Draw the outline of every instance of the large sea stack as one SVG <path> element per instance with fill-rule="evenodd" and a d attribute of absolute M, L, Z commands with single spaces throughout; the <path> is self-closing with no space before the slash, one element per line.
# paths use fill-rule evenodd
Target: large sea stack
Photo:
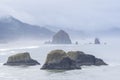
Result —
<path fill-rule="evenodd" d="M 47 56 L 46 62 L 45 63 L 41 69 L 51 69 L 64 70 L 78 69 L 80 69 L 80 67 L 77 67 L 75 63 L 75 61 L 74 61 L 67 56 L 66 52 L 65 52 L 62 50 L 54 50 L 50 52 Z"/>
<path fill-rule="evenodd" d="M 59 31 L 54 35 L 52 40 L 52 44 L 71 44 L 72 43 L 70 38 L 68 34 L 69 33 L 64 32 L 66 31 L 61 30 Z"/>
<path fill-rule="evenodd" d="M 27 52 L 23 53 L 20 53 L 13 55 L 9 57 L 8 58 L 7 62 L 3 65 L 7 65 L 16 66 L 23 65 L 31 66 L 34 65 L 40 65 L 40 63 L 35 60 L 34 60 L 31 58 L 29 53 Z"/>

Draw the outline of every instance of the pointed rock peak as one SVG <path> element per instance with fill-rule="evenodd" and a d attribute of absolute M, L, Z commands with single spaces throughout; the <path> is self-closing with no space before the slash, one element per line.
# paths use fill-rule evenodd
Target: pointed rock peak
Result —
<path fill-rule="evenodd" d="M 66 33 L 64 30 L 60 30 L 57 32 L 65 32 Z"/>
<path fill-rule="evenodd" d="M 68 35 L 68 33 L 63 30 L 59 30 L 56 34 L 64 34 Z"/>
<path fill-rule="evenodd" d="M 71 44 L 72 43 L 70 38 L 68 34 L 69 33 L 67 33 L 63 30 L 58 31 L 53 37 L 52 42 L 54 44 Z"/>

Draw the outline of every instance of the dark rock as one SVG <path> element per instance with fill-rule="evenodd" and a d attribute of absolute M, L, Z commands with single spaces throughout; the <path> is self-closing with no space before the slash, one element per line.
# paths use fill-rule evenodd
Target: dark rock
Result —
<path fill-rule="evenodd" d="M 98 66 L 103 65 L 107 65 L 102 59 L 96 58 L 95 61 L 95 65 Z"/>
<path fill-rule="evenodd" d="M 78 41 L 76 41 L 75 44 L 78 45 Z"/>
<path fill-rule="evenodd" d="M 76 65 L 75 62 L 76 61 L 74 61 L 68 57 L 66 53 L 62 50 L 54 50 L 50 52 L 47 56 L 46 62 L 45 63 L 41 69 L 51 69 L 64 70 L 78 69 L 82 69 Z"/>
<path fill-rule="evenodd" d="M 80 66 L 87 65 L 85 66 L 93 65 L 97 65 L 98 66 L 103 65 L 107 65 L 102 59 L 96 58 L 96 57 L 92 55 L 86 54 L 84 52 L 78 51 L 71 51 L 66 54 L 71 58 L 71 59 L 75 61 L 78 66 Z"/>
<path fill-rule="evenodd" d="M 31 59 L 30 54 L 27 52 L 23 53 L 19 53 L 15 55 L 13 55 L 9 57 L 8 58 L 7 63 L 3 64 L 6 65 L 17 66 L 22 65 L 26 65 L 30 66 L 35 65 L 40 65 L 40 63 L 35 60 Z"/>
<path fill-rule="evenodd" d="M 52 44 L 71 44 L 72 43 L 69 36 L 65 31 L 61 30 L 60 31 L 56 33 L 53 37 L 52 42 Z"/>
<path fill-rule="evenodd" d="M 100 40 L 97 38 L 95 38 L 95 42 L 93 43 L 97 44 L 100 44 Z"/>

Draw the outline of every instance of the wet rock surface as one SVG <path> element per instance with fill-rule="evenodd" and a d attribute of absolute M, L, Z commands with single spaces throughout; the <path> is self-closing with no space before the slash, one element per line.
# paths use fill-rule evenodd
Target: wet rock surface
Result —
<path fill-rule="evenodd" d="M 65 70 L 78 69 L 80 69 L 80 67 L 78 67 L 75 63 L 75 61 L 74 61 L 68 57 L 66 53 L 62 50 L 54 50 L 52 51 L 48 54 L 48 55 L 45 63 L 41 69 L 52 69 Z"/>
<path fill-rule="evenodd" d="M 41 69 L 51 69 L 64 70 L 79 69 L 81 69 L 81 66 L 88 66 L 93 65 L 97 66 L 104 65 L 108 65 L 101 59 L 95 57 L 95 56 L 88 54 L 83 53 L 85 52 L 77 51 L 69 51 L 67 54 L 65 51 L 61 50 L 54 50 L 50 52 L 47 56 L 46 62 L 45 63 L 42 67 Z"/>
<path fill-rule="evenodd" d="M 108 65 L 101 59 L 95 57 L 95 56 L 88 54 L 83 53 L 85 52 L 77 51 L 71 51 L 66 54 L 71 58 L 71 59 L 75 61 L 78 66 L 82 66 L 86 65 L 84 66 L 97 65 L 97 66 L 104 65 Z"/>
<path fill-rule="evenodd" d="M 40 63 L 30 57 L 30 54 L 27 52 L 23 53 L 20 53 L 13 55 L 7 58 L 9 59 L 7 61 L 4 65 L 16 66 L 23 65 L 33 66 L 31 65 L 40 65 Z"/>

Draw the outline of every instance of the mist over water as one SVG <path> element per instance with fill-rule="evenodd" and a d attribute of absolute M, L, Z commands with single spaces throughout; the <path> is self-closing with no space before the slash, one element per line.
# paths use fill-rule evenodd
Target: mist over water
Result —
<path fill-rule="evenodd" d="M 119 38 L 120 30 L 120 5 L 120 1 L 118 0 L 1 0 L 0 3 L 0 80 L 120 80 L 120 36 Z M 82 70 L 41 70 L 40 68 L 42 67 L 46 60 L 47 55 L 51 50 L 55 50 L 57 49 L 61 49 L 67 52 L 70 51 L 82 51 L 86 53 L 87 54 L 91 54 L 101 59 L 107 63 L 109 65 L 105 66 L 82 66 Z M 23 52 L 29 52 L 32 58 L 38 61 L 41 65 L 33 66 L 27 67 L 29 66 L 4 66 L 3 64 L 7 61 L 8 57 L 17 53 L 21 53 Z M 72 42 L 72 44 L 58 44 L 60 45 L 54 44 L 43 44 L 46 42 L 52 41 L 52 38 L 56 33 L 58 31 L 62 29 L 69 35 Z M 95 45 L 94 42 L 95 38 L 99 39 L 101 44 L 99 45 Z M 62 41 L 64 41 L 62 35 L 61 40 Z M 74 44 L 77 42 L 79 44 Z"/>
<path fill-rule="evenodd" d="M 120 45 L 119 45 L 120 43 L 118 42 L 120 39 L 116 38 L 110 38 L 106 39 L 99 39 L 104 42 L 104 41 L 108 44 L 102 44 L 101 42 L 101 45 L 90 44 L 88 43 L 89 41 L 92 42 L 93 40 L 91 39 L 79 40 L 79 43 L 81 40 L 81 44 L 80 42 L 79 45 L 72 44 L 70 45 L 54 45 L 39 43 L 23 46 L 26 44 L 24 43 L 23 43 L 24 45 L 17 45 L 15 42 L 16 45 L 11 46 L 11 44 L 8 44 L 0 46 L 0 80 L 33 80 L 34 77 L 34 80 L 41 80 L 39 79 L 46 80 L 73 80 L 73 79 L 77 80 L 81 79 L 82 80 L 119 80 L 120 78 L 119 76 L 120 72 L 120 60 L 119 56 L 120 51 L 119 49 Z M 40 70 L 40 69 L 44 63 L 47 55 L 51 50 L 55 50 L 53 49 L 61 49 L 66 51 L 75 51 L 77 50 L 85 52 L 87 54 L 92 54 L 99 58 L 103 59 L 107 64 L 110 64 L 107 66 L 90 66 L 88 67 L 84 66 L 83 65 L 82 70 L 78 70 L 62 71 L 43 70 Z M 31 56 L 39 62 L 42 64 L 39 66 L 24 67 L 22 66 L 17 67 L 9 66 L 3 66 L 3 62 L 4 64 L 7 60 L 8 56 L 18 53 L 20 52 L 30 52 Z M 4 48 L 1 47 L 3 46 Z M 5 47 L 6 45 L 6 49 Z"/>

